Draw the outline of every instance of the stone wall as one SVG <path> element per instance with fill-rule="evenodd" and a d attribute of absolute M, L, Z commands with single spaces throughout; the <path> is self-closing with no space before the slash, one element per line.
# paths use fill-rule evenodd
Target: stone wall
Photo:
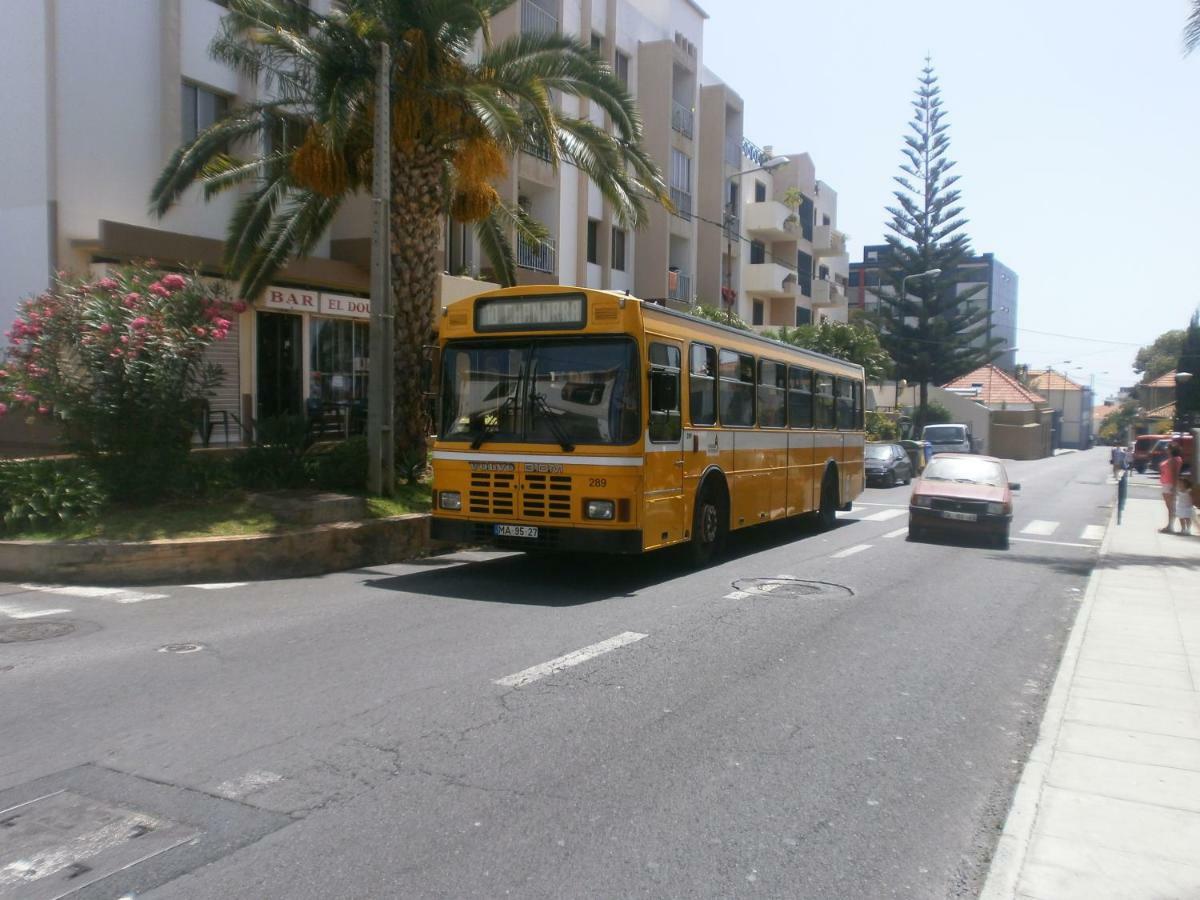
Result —
<path fill-rule="evenodd" d="M 307 529 L 257 535 L 132 542 L 79 541 L 75 542 L 0 541 L 0 581 L 103 584 L 190 583 L 291 578 L 397 562 L 424 554 L 429 550 L 429 515 L 413 514 L 391 518 L 322 525 Z"/>

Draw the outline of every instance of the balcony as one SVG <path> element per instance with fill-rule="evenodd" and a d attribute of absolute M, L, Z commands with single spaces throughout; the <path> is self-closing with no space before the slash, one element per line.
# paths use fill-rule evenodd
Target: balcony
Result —
<path fill-rule="evenodd" d="M 556 271 L 556 248 L 554 239 L 547 239 L 538 243 L 528 241 L 525 237 L 518 235 L 517 248 L 517 265 L 522 268 L 552 274 Z"/>
<path fill-rule="evenodd" d="M 760 297 L 781 298 L 792 298 L 796 296 L 796 273 L 781 264 L 771 262 L 751 264 L 744 267 L 743 290 L 748 294 Z"/>
<path fill-rule="evenodd" d="M 521 7 L 521 33 L 538 35 L 545 34 L 555 34 L 558 30 L 558 20 L 554 13 L 547 10 L 531 0 L 522 0 Z"/>
<path fill-rule="evenodd" d="M 680 300 L 690 303 L 693 299 L 691 276 L 680 271 L 668 271 L 668 298 Z"/>
<path fill-rule="evenodd" d="M 742 141 L 737 135 L 726 135 L 724 144 L 725 148 L 724 153 L 724 160 L 727 165 L 737 168 L 741 168 Z"/>
<path fill-rule="evenodd" d="M 763 239 L 771 241 L 796 240 L 799 234 L 798 222 L 788 220 L 793 214 L 781 201 L 768 201 L 748 203 L 744 209 L 744 221 L 745 233 L 757 239 Z"/>
<path fill-rule="evenodd" d="M 837 283 L 831 279 L 816 279 L 812 282 L 811 301 L 812 307 L 832 307 L 845 305 L 847 299 L 844 289 Z"/>
<path fill-rule="evenodd" d="M 844 233 L 831 226 L 820 225 L 815 227 L 812 241 L 814 257 L 834 257 L 846 255 L 846 241 Z"/>
<path fill-rule="evenodd" d="M 688 138 L 693 138 L 694 122 L 694 110 L 677 101 L 673 101 L 672 106 L 672 118 L 671 122 L 673 130 Z"/>
<path fill-rule="evenodd" d="M 675 214 L 684 219 L 690 221 L 692 217 L 692 194 L 679 188 L 670 187 L 670 198 L 672 203 L 675 208 Z"/>

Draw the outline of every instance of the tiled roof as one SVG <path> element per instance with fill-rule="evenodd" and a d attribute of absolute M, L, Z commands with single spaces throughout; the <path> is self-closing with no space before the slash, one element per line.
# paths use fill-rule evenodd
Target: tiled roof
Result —
<path fill-rule="evenodd" d="M 1176 370 L 1173 369 L 1154 380 L 1144 386 L 1155 388 L 1175 387 L 1175 378 Z"/>
<path fill-rule="evenodd" d="M 1082 390 L 1082 385 L 1053 370 L 1030 370 L 1029 375 L 1032 386 L 1038 391 L 1073 391 Z"/>
<path fill-rule="evenodd" d="M 1175 414 L 1175 405 L 1173 401 L 1148 411 L 1144 414 L 1143 418 L 1173 418 Z"/>
<path fill-rule="evenodd" d="M 1004 370 L 992 365 L 985 365 L 942 386 L 948 390 L 969 390 L 978 386 L 975 399 L 989 407 L 996 407 L 1004 403 L 1023 404 L 1046 403 L 1045 399 L 1022 385 Z"/>
<path fill-rule="evenodd" d="M 1093 407 L 1093 418 L 1098 421 L 1101 420 L 1111 413 L 1115 412 L 1120 408 L 1118 404 L 1104 404 Z"/>

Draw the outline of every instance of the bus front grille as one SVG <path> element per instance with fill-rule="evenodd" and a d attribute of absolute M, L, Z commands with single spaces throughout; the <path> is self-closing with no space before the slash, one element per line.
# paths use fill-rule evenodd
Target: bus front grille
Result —
<path fill-rule="evenodd" d="M 472 472 L 468 500 L 468 511 L 473 514 L 504 516 L 513 516 L 515 505 L 514 473 Z"/>
<path fill-rule="evenodd" d="M 522 494 L 522 516 L 528 518 L 570 519 L 572 506 L 571 487 L 571 477 L 567 475 L 554 475 L 527 473 Z"/>

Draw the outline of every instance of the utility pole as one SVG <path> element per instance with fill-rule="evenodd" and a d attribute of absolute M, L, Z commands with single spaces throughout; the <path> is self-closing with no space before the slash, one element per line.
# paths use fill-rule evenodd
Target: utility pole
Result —
<path fill-rule="evenodd" d="M 373 192 L 373 220 L 371 258 L 371 310 L 369 340 L 368 416 L 368 461 L 367 484 L 370 493 L 391 496 L 394 492 L 395 463 L 394 410 L 394 321 L 390 273 L 390 166 L 391 162 L 390 119 L 390 50 L 388 44 L 380 42 L 375 105 Z"/>

